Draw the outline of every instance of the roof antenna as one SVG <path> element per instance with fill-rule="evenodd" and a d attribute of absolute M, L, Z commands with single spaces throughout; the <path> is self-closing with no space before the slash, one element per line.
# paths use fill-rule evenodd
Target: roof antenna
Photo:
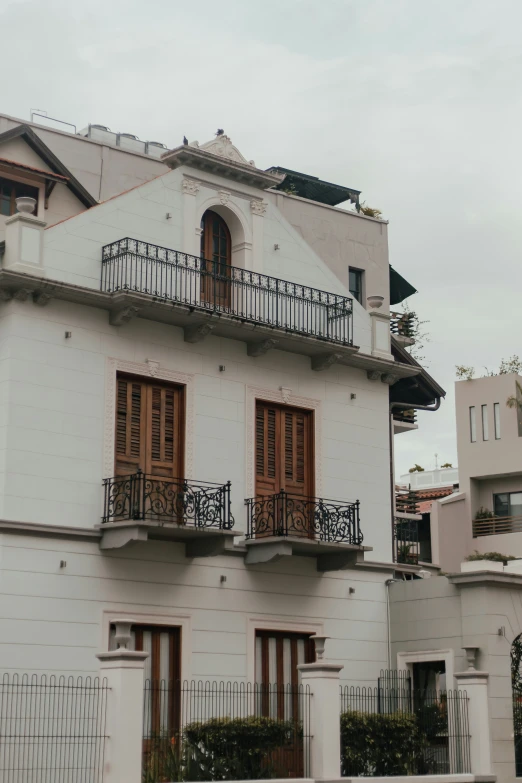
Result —
<path fill-rule="evenodd" d="M 438 469 L 438 455 L 439 454 L 435 453 L 435 469 Z"/>

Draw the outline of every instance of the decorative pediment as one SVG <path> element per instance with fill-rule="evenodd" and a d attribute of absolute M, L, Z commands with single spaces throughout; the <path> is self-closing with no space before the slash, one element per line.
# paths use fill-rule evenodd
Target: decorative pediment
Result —
<path fill-rule="evenodd" d="M 255 164 L 253 160 L 248 161 L 241 153 L 228 136 L 223 133 L 216 136 L 216 138 L 199 146 L 200 149 L 210 153 L 227 159 L 228 160 L 255 167 Z"/>

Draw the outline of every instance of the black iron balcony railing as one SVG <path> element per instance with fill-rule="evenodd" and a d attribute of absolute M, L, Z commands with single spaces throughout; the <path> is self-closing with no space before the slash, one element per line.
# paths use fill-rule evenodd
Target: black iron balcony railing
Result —
<path fill-rule="evenodd" d="M 395 510 L 400 513 L 409 514 L 418 514 L 418 506 L 419 500 L 416 491 L 409 489 L 407 490 L 397 490 L 395 496 Z"/>
<path fill-rule="evenodd" d="M 247 535 L 248 539 L 276 536 L 280 537 L 297 536 L 325 542 L 334 542 L 361 545 L 364 538 L 360 530 L 359 501 L 349 503 L 318 498 L 303 497 L 281 490 L 279 493 L 263 497 L 259 496 L 245 500 L 248 508 Z"/>
<path fill-rule="evenodd" d="M 404 337 L 411 338 L 415 338 L 415 317 L 414 313 L 405 313 L 391 312 L 390 328 L 392 334 Z"/>
<path fill-rule="evenodd" d="M 216 528 L 229 531 L 235 525 L 231 511 L 230 482 L 223 485 L 172 478 L 165 479 L 154 477 L 139 471 L 136 474 L 105 479 L 103 483 L 104 489 L 104 500 L 103 523 L 122 521 L 145 520 L 155 521 L 159 524 L 174 524 L 199 528 Z"/>
<path fill-rule="evenodd" d="M 343 345 L 353 345 L 352 320 L 352 298 L 342 296 L 239 268 L 128 238 L 103 246 L 102 257 L 101 290 L 110 293 L 124 291 L 144 293 L 164 301 L 178 303 L 200 311 L 225 313 L 242 321 L 264 325 Z"/>
<path fill-rule="evenodd" d="M 414 565 L 418 564 L 419 558 L 419 540 L 418 521 L 409 519 L 395 518 L 393 526 L 393 550 L 394 562 L 401 564 L 407 564 Z"/>

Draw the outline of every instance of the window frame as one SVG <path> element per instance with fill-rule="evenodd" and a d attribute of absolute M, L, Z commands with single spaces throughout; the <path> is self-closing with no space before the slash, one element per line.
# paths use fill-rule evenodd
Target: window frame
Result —
<path fill-rule="evenodd" d="M 365 270 L 359 268 L 348 266 L 348 289 L 352 297 L 362 305 L 363 305 L 364 298 Z M 360 286 L 359 296 L 353 292 L 350 286 L 350 276 L 353 272 L 358 278 Z"/>
<path fill-rule="evenodd" d="M 493 493 L 493 510 L 496 516 L 495 506 L 496 502 L 496 498 L 501 495 L 508 495 L 508 514 L 504 516 L 508 517 L 507 518 L 515 516 L 512 512 L 511 500 L 510 499 L 513 494 L 517 495 L 522 494 L 522 487 L 521 489 L 512 491 L 500 492 Z M 498 518 L 503 518 L 502 516 Z"/>
<path fill-rule="evenodd" d="M 497 402 L 493 404 L 494 420 L 494 428 L 495 440 L 501 440 L 500 411 L 500 403 Z"/>
<path fill-rule="evenodd" d="M 41 185 L 16 176 L 8 175 L 4 172 L 0 170 L 0 189 L 3 182 L 11 184 L 11 191 L 9 197 L 10 212 L 8 216 L 1 211 L 2 198 L 0 195 L 0 217 L 8 218 L 16 214 L 16 198 L 23 196 L 28 196 L 36 199 L 36 205 L 32 215 L 37 217 L 39 212 L 41 189 Z M 34 191 L 25 193 L 21 192 L 17 194 L 16 190 L 25 190 Z"/>
<path fill-rule="evenodd" d="M 470 442 L 475 443 L 477 439 L 476 420 L 476 406 L 469 406 L 469 420 Z"/>
<path fill-rule="evenodd" d="M 488 409 L 488 404 L 481 404 L 481 414 L 482 436 L 482 440 L 485 442 L 489 440 L 489 432 Z"/>

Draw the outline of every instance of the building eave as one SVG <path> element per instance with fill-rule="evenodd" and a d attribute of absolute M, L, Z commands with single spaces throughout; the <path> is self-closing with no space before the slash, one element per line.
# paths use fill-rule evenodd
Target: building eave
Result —
<path fill-rule="evenodd" d="M 211 172 L 244 184 L 264 190 L 277 186 L 284 177 L 268 173 L 249 164 L 245 164 L 210 153 L 191 145 L 183 145 L 166 152 L 161 158 L 161 161 L 173 169 L 185 165 L 202 171 Z"/>

